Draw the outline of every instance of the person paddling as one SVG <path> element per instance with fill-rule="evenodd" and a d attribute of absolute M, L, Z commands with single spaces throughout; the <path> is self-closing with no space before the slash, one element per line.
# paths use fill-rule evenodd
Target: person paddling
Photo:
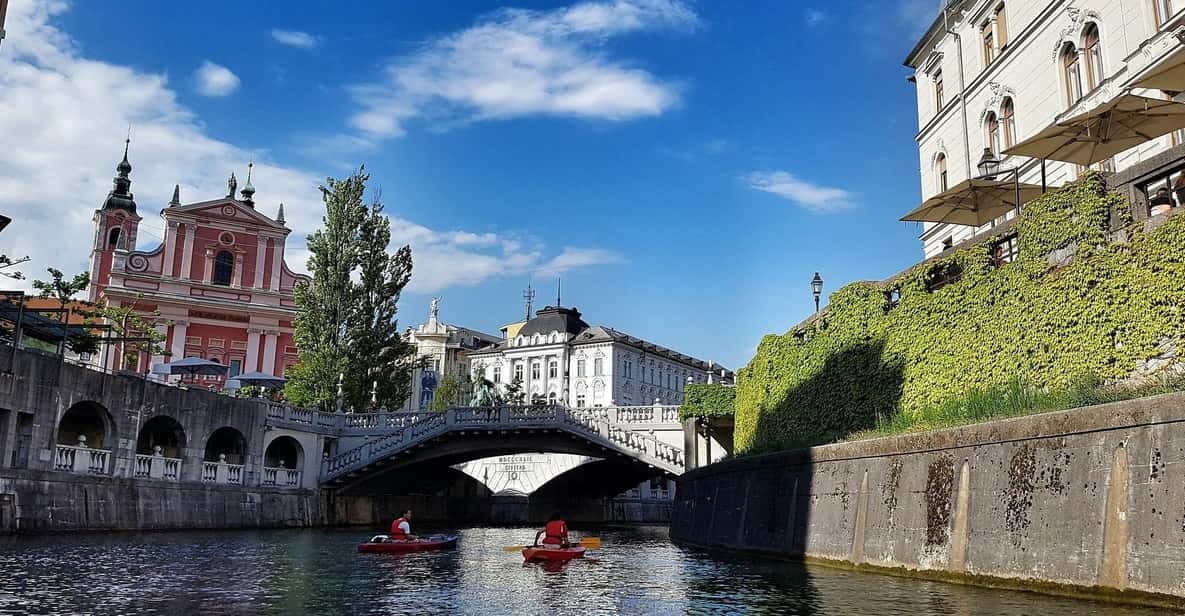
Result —
<path fill-rule="evenodd" d="M 537 532 L 536 536 L 534 541 L 535 545 L 539 545 L 540 536 L 543 536 L 543 544 L 547 546 L 566 548 L 570 547 L 568 536 L 568 530 L 558 511 L 549 517 L 544 529 Z"/>
<path fill-rule="evenodd" d="M 391 540 L 398 541 L 413 541 L 418 538 L 410 532 L 410 521 L 412 518 L 412 512 L 409 508 L 402 512 L 401 517 L 395 520 L 392 524 L 389 536 Z"/>

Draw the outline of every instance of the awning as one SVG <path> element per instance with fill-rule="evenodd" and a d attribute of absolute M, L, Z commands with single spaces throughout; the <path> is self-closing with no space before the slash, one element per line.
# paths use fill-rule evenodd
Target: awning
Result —
<path fill-rule="evenodd" d="M 1133 85 L 1133 87 L 1163 90 L 1173 92 L 1185 91 L 1185 44 L 1160 61 L 1147 75 Z"/>
<path fill-rule="evenodd" d="M 1127 94 L 1080 115 L 1053 125 L 1034 136 L 1006 150 L 1005 154 L 1091 165 L 1146 142 L 1185 127 L 1185 104 Z"/>
<path fill-rule="evenodd" d="M 917 208 L 902 217 L 901 221 L 946 223 L 973 226 L 981 226 L 1040 196 L 1042 191 L 1040 186 L 1008 180 L 971 179 L 963 182 L 948 190 L 927 200 Z M 1017 200 L 1019 191 L 1019 204 Z"/>

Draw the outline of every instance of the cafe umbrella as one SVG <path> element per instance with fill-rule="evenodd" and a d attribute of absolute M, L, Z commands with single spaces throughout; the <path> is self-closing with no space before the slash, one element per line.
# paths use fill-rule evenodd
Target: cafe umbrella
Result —
<path fill-rule="evenodd" d="M 193 357 L 188 357 L 165 364 L 158 364 L 153 368 L 153 372 L 158 374 L 190 376 L 214 376 L 225 375 L 229 368 L 213 360 Z"/>
<path fill-rule="evenodd" d="M 952 188 L 927 200 L 900 219 L 904 221 L 944 223 L 978 227 L 997 219 L 1040 195 L 1040 186 L 1018 182 L 1014 179 L 974 178 L 960 183 Z"/>
<path fill-rule="evenodd" d="M 234 376 L 228 380 L 227 387 L 231 389 L 243 386 L 257 386 L 269 389 L 274 389 L 283 387 L 286 383 L 285 377 L 276 376 L 260 372 L 250 372 Z"/>

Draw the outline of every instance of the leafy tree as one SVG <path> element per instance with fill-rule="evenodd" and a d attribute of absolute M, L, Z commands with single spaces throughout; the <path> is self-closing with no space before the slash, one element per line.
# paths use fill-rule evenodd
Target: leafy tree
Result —
<path fill-rule="evenodd" d="M 440 381 L 434 393 L 433 399 L 429 406 L 429 410 L 439 412 L 445 411 L 456 402 L 456 398 L 461 390 L 461 385 L 457 378 L 451 375 L 445 375 Z"/>
<path fill-rule="evenodd" d="M 320 189 L 325 206 L 324 227 L 308 237 L 310 284 L 297 286 L 294 294 L 299 310 L 295 323 L 295 338 L 302 361 L 288 371 L 285 395 L 294 404 L 334 410 L 339 373 L 343 376 L 343 408 L 365 408 L 370 404 L 372 382 L 378 381 L 377 405 L 388 408 L 399 407 L 410 393 L 410 375 L 414 362 L 414 347 L 400 336 L 396 315 L 398 299 L 411 274 L 411 251 L 405 246 L 393 254 L 386 252 L 390 241 L 390 224 L 377 197 L 369 208 L 362 202 L 369 175 L 362 169 L 341 181 L 330 177 Z"/>
<path fill-rule="evenodd" d="M 86 289 L 90 282 L 89 272 L 82 272 L 69 279 L 58 269 L 50 267 L 46 269 L 50 275 L 49 281 L 34 280 L 32 285 L 39 293 L 41 297 L 53 299 L 58 302 L 60 311 L 55 316 L 65 324 L 68 320 L 68 315 L 65 311 L 66 305 L 73 301 L 74 296 Z M 71 339 L 68 344 L 72 351 L 81 353 L 93 352 L 95 346 L 93 341 Z M 59 342 L 58 353 L 62 351 L 62 346 Z"/>
<path fill-rule="evenodd" d="M 171 355 L 164 347 L 165 335 L 157 330 L 155 317 L 160 317 L 160 312 L 155 310 L 144 312 L 137 309 L 142 296 L 137 295 L 134 301 L 127 305 L 117 307 L 107 304 L 99 306 L 89 315 L 104 320 L 110 327 L 110 336 L 116 339 L 117 357 L 122 358 L 120 368 L 127 370 L 136 370 L 141 354 L 154 355 Z"/>
<path fill-rule="evenodd" d="M 525 392 L 523 389 L 521 377 L 515 376 L 513 380 L 506 386 L 505 393 L 505 398 L 508 404 L 515 406 L 519 406 L 523 405 L 525 398 Z"/>

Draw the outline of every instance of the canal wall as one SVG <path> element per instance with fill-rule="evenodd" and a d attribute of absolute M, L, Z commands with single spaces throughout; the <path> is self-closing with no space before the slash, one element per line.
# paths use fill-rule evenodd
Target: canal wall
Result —
<path fill-rule="evenodd" d="M 15 470 L 0 470 L 0 532 L 35 532 L 121 530 L 212 529 L 319 526 L 324 522 L 318 493 L 310 490 L 288 490 L 222 485 L 150 481 L 113 477 L 79 477 L 62 473 Z"/>
<path fill-rule="evenodd" d="M 683 544 L 804 558 L 848 566 L 960 581 L 1185 606 L 1185 397 L 1185 393 L 1154 397 L 919 434 L 852 442 L 718 463 L 686 473 L 679 481 L 671 527 L 671 538 Z"/>

